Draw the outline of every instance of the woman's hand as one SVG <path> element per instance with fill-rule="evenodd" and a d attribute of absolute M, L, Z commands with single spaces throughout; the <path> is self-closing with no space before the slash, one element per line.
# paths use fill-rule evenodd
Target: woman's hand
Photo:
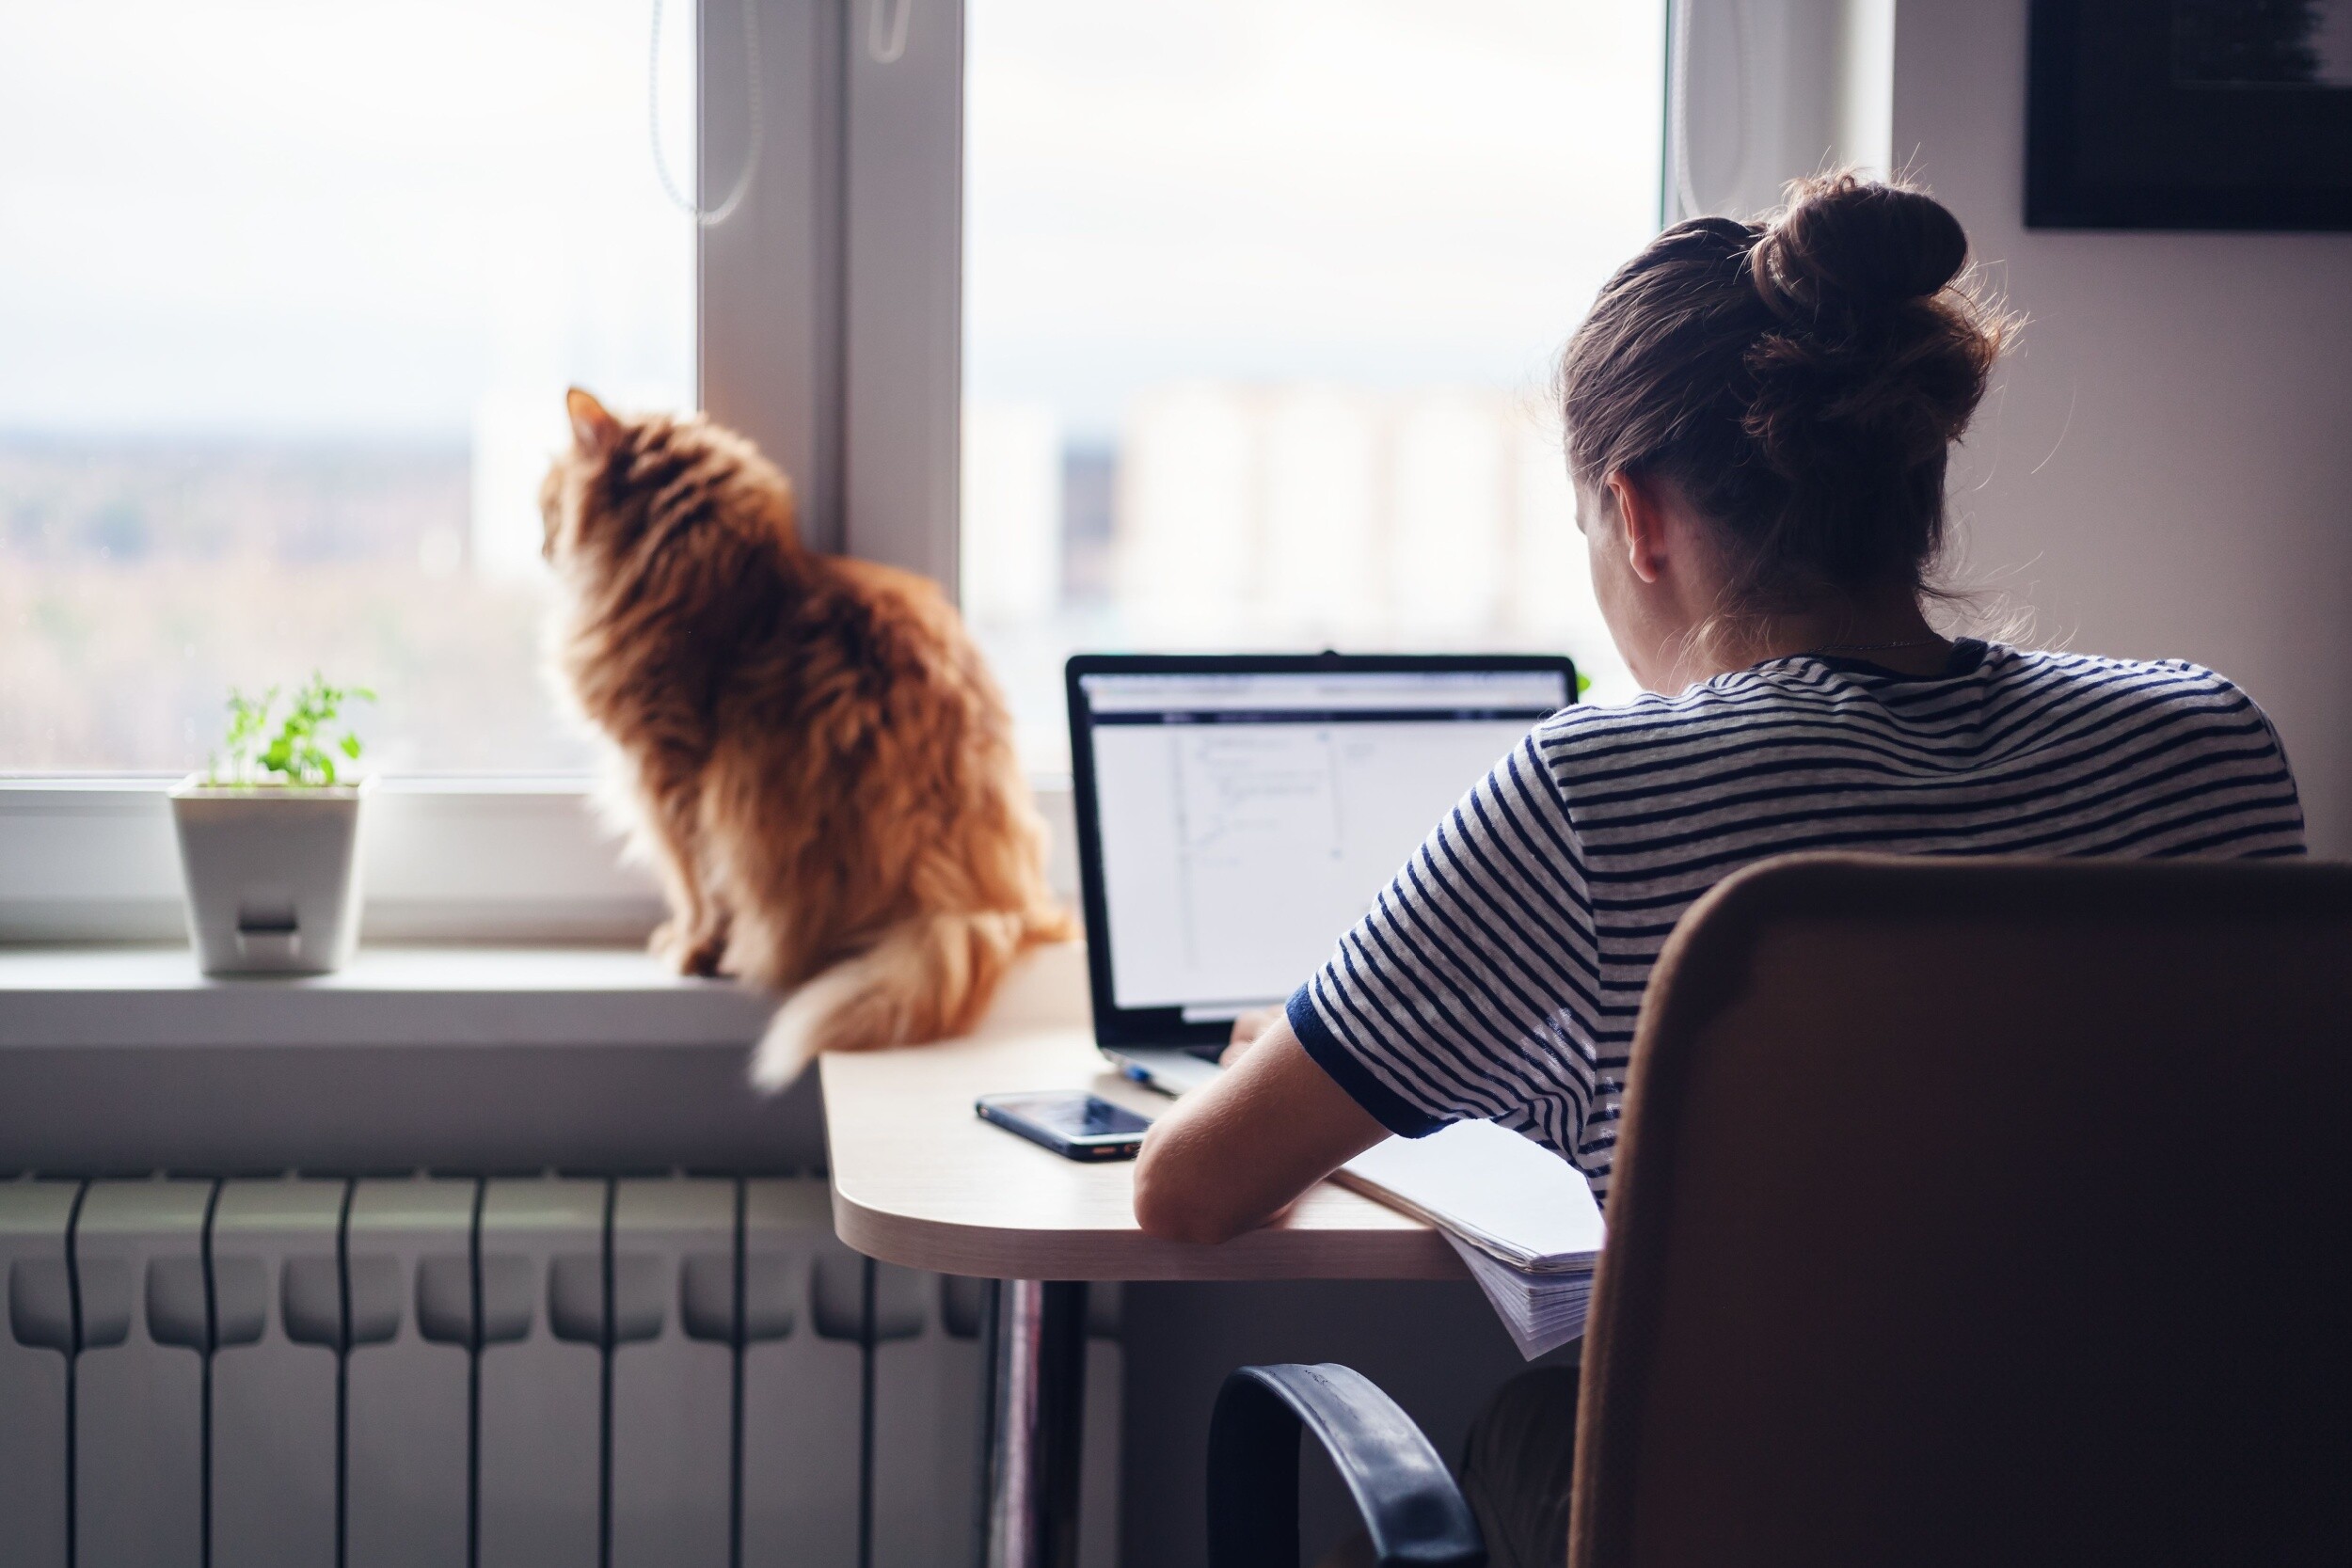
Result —
<path fill-rule="evenodd" d="M 1186 1095 L 1146 1133 L 1136 1174 L 1135 1212 L 1141 1229 L 1157 1238 L 1200 1243 L 1220 1243 L 1268 1221 L 1339 1165 L 1386 1136 L 1386 1130 L 1310 1057 L 1279 1013 L 1248 1048 L 1229 1047 L 1227 1069 L 1215 1081 Z"/>

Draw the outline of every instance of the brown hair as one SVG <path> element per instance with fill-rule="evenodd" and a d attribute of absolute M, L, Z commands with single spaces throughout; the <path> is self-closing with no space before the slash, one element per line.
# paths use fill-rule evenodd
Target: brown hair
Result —
<path fill-rule="evenodd" d="M 1611 278 L 1565 349 L 1559 377 L 1571 471 L 1581 489 L 1597 489 L 1613 471 L 1670 479 L 1713 525 L 1728 555 L 1740 608 L 1769 608 L 1893 583 L 1918 588 L 1942 546 L 1947 455 L 1979 403 L 2010 324 L 1962 277 L 1968 242 L 1954 215 L 1923 192 L 1846 173 L 1792 183 L 1786 207 L 1761 224 L 1701 217 L 1669 227 Z"/>

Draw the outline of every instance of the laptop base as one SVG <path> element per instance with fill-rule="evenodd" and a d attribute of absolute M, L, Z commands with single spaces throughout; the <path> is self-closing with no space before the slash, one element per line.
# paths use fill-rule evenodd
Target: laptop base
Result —
<path fill-rule="evenodd" d="M 1220 1066 L 1185 1047 L 1102 1047 L 1104 1055 L 1116 1064 L 1124 1077 L 1173 1097 L 1205 1085 L 1222 1072 Z"/>

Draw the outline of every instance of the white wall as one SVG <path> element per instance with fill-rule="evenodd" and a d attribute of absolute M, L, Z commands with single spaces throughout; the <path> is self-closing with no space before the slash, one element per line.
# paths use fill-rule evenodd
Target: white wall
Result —
<path fill-rule="evenodd" d="M 2352 857 L 2352 235 L 2025 231 L 2022 226 L 2026 0 L 1899 0 L 1895 44 L 1892 153 L 1957 213 L 2014 307 L 2032 318 L 1955 470 L 1963 581 L 1996 586 L 2033 615 L 2035 641 L 2121 657 L 2185 657 L 2217 668 L 2250 691 L 2279 724 L 2300 780 L 2315 853 Z"/>

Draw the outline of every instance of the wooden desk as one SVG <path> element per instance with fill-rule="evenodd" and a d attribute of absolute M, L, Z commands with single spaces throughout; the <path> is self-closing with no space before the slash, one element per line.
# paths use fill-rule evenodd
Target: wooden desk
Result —
<path fill-rule="evenodd" d="M 821 1064 L 836 1230 L 846 1244 L 879 1259 L 935 1272 L 1003 1279 L 1100 1280 L 1257 1279 L 1433 1279 L 1463 1276 L 1461 1261 L 1435 1229 L 1416 1219 L 1326 1182 L 1279 1222 L 1217 1247 L 1166 1242 L 1141 1234 L 1133 1218 L 1133 1164 L 1073 1162 L 978 1118 L 973 1101 L 984 1093 L 1085 1088 L 1154 1117 L 1172 1101 L 1109 1070 L 1088 1028 L 1009 1028 L 914 1050 L 825 1057 Z"/>
<path fill-rule="evenodd" d="M 907 1266 L 999 1280 L 992 1295 L 987 1562 L 993 1568 L 1073 1568 L 1087 1280 L 1365 1278 L 1458 1278 L 1465 1271 L 1448 1244 L 1427 1225 L 1327 1183 L 1311 1192 L 1281 1221 L 1218 1247 L 1168 1243 L 1144 1236 L 1132 1218 L 1133 1164 L 1074 1163 L 979 1119 L 973 1101 L 983 1093 L 1084 1087 L 1155 1117 L 1171 1101 L 1108 1071 L 1085 1025 L 1001 1006 L 980 1035 L 907 1051 L 827 1056 L 820 1061 L 837 1233 L 847 1244 L 870 1257 Z"/>

